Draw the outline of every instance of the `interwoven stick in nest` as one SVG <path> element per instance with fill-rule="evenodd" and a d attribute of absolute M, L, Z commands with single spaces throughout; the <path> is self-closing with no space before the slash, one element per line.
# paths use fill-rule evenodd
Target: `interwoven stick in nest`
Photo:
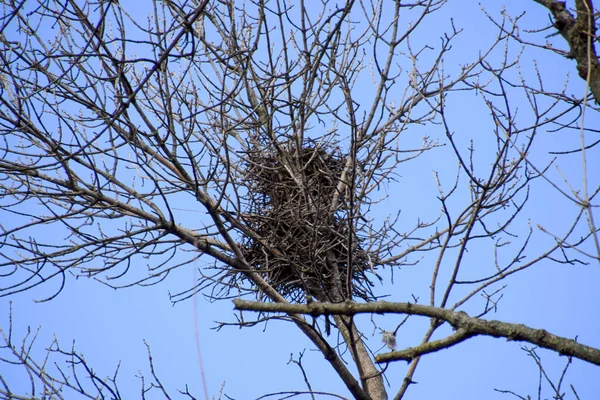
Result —
<path fill-rule="evenodd" d="M 255 152 L 248 155 L 245 179 L 248 191 L 246 201 L 250 217 L 246 218 L 248 225 L 262 238 L 260 242 L 249 237 L 242 244 L 245 257 L 256 270 L 261 272 L 276 289 L 293 301 L 302 301 L 308 294 L 320 300 L 337 301 L 350 298 L 347 287 L 348 262 L 352 262 L 352 295 L 368 301 L 373 299 L 370 282 L 365 275 L 366 271 L 372 270 L 368 253 L 361 246 L 362 242 L 351 229 L 346 202 L 341 202 L 337 209 L 332 211 L 332 203 L 345 162 L 345 156 L 336 149 L 326 149 L 316 146 L 305 146 L 299 151 L 293 150 L 282 155 L 274 152 Z M 283 256 L 277 257 L 265 250 L 263 244 L 279 250 Z M 335 298 L 330 297 L 336 292 Z"/>

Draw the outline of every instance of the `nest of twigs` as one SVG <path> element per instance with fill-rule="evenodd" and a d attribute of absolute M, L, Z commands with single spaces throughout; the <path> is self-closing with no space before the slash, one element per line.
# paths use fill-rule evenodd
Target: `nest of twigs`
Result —
<path fill-rule="evenodd" d="M 245 218 L 247 224 L 258 236 L 244 239 L 242 246 L 245 258 L 278 292 L 295 302 L 304 302 L 308 294 L 320 301 L 338 302 L 355 297 L 368 301 L 372 299 L 371 284 L 365 273 L 373 270 L 370 254 L 363 247 L 363 240 L 351 229 L 350 204 L 347 188 L 340 188 L 339 182 L 347 157 L 336 148 L 324 148 L 312 143 L 306 143 L 301 149 L 292 148 L 286 151 L 265 151 L 261 145 L 261 150 L 248 154 L 245 171 L 245 179 L 248 191 Z"/>

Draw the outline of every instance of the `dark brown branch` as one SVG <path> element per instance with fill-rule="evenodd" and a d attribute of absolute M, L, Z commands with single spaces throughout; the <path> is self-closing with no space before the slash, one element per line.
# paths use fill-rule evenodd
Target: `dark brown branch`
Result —
<path fill-rule="evenodd" d="M 575 0 L 577 16 L 574 16 L 567 8 L 565 2 L 552 0 L 534 0 L 549 9 L 554 18 L 554 26 L 567 42 L 569 46 L 570 50 L 569 56 L 576 60 L 578 73 L 582 79 L 587 80 L 589 74 L 589 81 L 590 89 L 597 104 L 600 104 L 600 66 L 594 45 L 596 28 L 594 17 L 594 10 L 592 1 L 588 0 Z"/>
<path fill-rule="evenodd" d="M 410 362 L 423 355 L 435 352 L 439 350 L 446 349 L 455 345 L 474 336 L 475 335 L 466 330 L 461 328 L 458 331 L 451 335 L 442 339 L 436 341 L 424 343 L 416 347 L 412 347 L 397 351 L 394 351 L 377 356 L 377 362 L 404 360 Z"/>
<path fill-rule="evenodd" d="M 446 345 L 433 349 L 426 347 L 417 348 L 413 350 L 415 356 L 448 347 L 470 337 L 480 335 L 505 338 L 511 341 L 521 341 L 526 342 L 592 363 L 600 366 L 600 350 L 577 342 L 573 340 L 554 335 L 543 329 L 533 329 L 521 324 L 516 324 L 493 320 L 489 321 L 483 319 L 469 317 L 465 312 L 456 312 L 445 309 L 429 306 L 407 303 L 395 303 L 383 301 L 372 303 L 360 304 L 349 302 L 332 304 L 316 302 L 304 305 L 278 304 L 246 301 L 235 299 L 235 309 L 265 312 L 281 312 L 297 314 L 309 314 L 313 316 L 329 314 L 346 315 L 350 316 L 362 313 L 375 313 L 379 314 L 392 313 L 419 315 L 434 318 L 448 322 L 458 331 Z M 407 354 L 402 352 L 392 352 L 375 357 L 377 362 L 385 362 L 408 358 Z M 396 353 L 402 353 L 399 357 Z"/>

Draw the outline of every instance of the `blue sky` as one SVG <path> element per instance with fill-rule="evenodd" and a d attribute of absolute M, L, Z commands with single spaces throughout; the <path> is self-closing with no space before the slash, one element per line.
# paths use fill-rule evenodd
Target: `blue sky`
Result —
<path fill-rule="evenodd" d="M 55 293 L 61 281 L 54 280 L 32 290 L 0 298 L 0 327 L 7 330 L 9 301 L 12 305 L 15 342 L 25 337 L 27 327 L 40 328 L 32 354 L 40 360 L 55 336 L 66 350 L 73 344 L 100 376 L 111 376 L 120 362 L 119 385 L 123 398 L 140 397 L 139 373 L 150 376 L 145 343 L 150 344 L 157 374 L 172 394 L 187 387 L 199 398 L 204 398 L 196 342 L 198 338 L 210 397 L 217 396 L 223 384 L 225 393 L 235 399 L 256 398 L 270 392 L 305 389 L 301 372 L 289 359 L 304 351 L 303 362 L 313 389 L 349 395 L 343 384 L 307 339 L 293 326 L 278 320 L 250 328 L 225 327 L 217 332 L 215 321 L 236 321 L 231 301 L 211 302 L 201 295 L 173 305 L 168 296 L 191 287 L 197 277 L 196 270 L 210 266 L 210 259 L 199 259 L 174 271 L 166 280 L 155 286 L 115 290 L 91 279 L 68 277 L 65 288 L 51 302 L 35 302 Z M 487 318 L 526 324 L 600 348 L 600 315 L 595 311 L 600 300 L 597 286 L 600 281 L 599 263 L 562 265 L 545 260 L 493 287 L 489 291 L 507 284 L 497 311 Z M 407 398 L 505 399 L 511 396 L 494 392 L 495 388 L 536 396 L 538 371 L 533 360 L 515 343 L 480 337 L 426 357 L 420 365 Z M 447 145 L 399 167 L 399 181 L 385 189 L 389 197 L 374 208 L 374 216 L 383 219 L 390 210 L 402 209 L 399 230 L 408 229 L 418 220 L 432 219 L 439 212 L 438 187 L 431 172 L 436 170 L 445 190 L 450 189 L 458 162 Z M 474 59 L 494 38 L 495 30 L 477 3 L 451 1 L 416 33 L 413 44 L 426 43 L 435 48 L 440 44 L 439 37 L 450 28 L 450 16 L 456 27 L 464 30 L 443 64 L 448 74 L 455 74 L 461 64 Z M 541 226 L 552 232 L 563 232 L 578 209 L 542 179 L 533 182 L 529 205 L 513 227 L 521 236 L 531 225 L 535 231 L 530 255 L 535 255 L 553 242 L 536 227 Z M 464 150 L 471 140 L 483 150 L 475 155 L 475 161 L 485 170 L 488 156 L 494 152 L 489 139 L 490 113 L 472 93 L 458 93 L 449 95 L 448 120 Z M 538 63 L 546 86 L 558 91 L 569 73 L 569 93 L 584 92 L 573 62 L 542 50 L 527 48 L 523 54 L 521 71 L 527 80 L 534 78 L 533 60 Z M 411 301 L 414 295 L 427 302 L 434 254 L 428 254 L 415 267 L 407 266 L 394 272 L 394 285 L 387 282 L 381 290 L 393 301 Z M 579 133 L 573 131 L 553 133 L 542 131 L 529 157 L 541 167 L 553 157 L 548 152 L 579 148 Z M 600 398 L 597 369 L 581 361 L 574 361 L 567 376 L 582 399 Z M 576 189 L 581 187 L 581 155 L 561 156 L 547 175 L 564 190 L 570 190 L 562 178 L 563 174 Z M 505 1 L 505 9 L 513 17 L 527 11 L 521 22 L 523 27 L 540 28 L 547 22 L 547 11 L 533 2 Z M 399 347 L 417 345 L 429 321 L 412 317 L 399 333 Z M 463 262 L 476 272 L 490 262 L 490 243 L 482 242 L 481 247 L 471 248 Z M 445 140 L 441 125 L 412 126 L 403 137 L 407 144 L 419 142 L 424 135 Z M 25 391 L 30 378 L 20 369 L 0 362 L 0 376 Z M 381 347 L 379 331 L 366 315 L 356 318 L 374 352 Z M 538 350 L 552 378 L 558 378 L 566 360 L 547 351 Z M 406 370 L 405 362 L 391 364 L 386 375 L 391 384 L 390 397 L 397 391 Z M 592 188 L 598 187 L 600 163 L 594 149 L 588 158 L 588 179 Z M 196 223 L 205 217 L 204 212 L 183 201 L 175 205 L 187 219 Z M 523 96 L 514 91 L 521 124 L 529 122 L 530 112 Z M 393 330 L 401 316 L 374 316 L 377 326 Z M 452 213 L 458 213 L 468 196 L 464 186 L 450 205 Z M 480 4 L 492 15 L 500 19 L 498 2 L 485 1 Z M 367 94 L 372 86 L 366 72 L 356 87 Z M 479 296 L 464 309 L 471 314 L 481 309 L 483 301 Z M 598 123 L 598 116 L 589 111 L 586 117 L 588 127 Z M 522 48 L 513 41 L 508 54 L 514 56 Z M 58 232 L 38 231 L 36 235 L 59 237 Z M 142 19 L 149 11 L 141 8 L 132 11 Z M 135 275 L 146 273 L 145 265 L 136 265 Z M 497 60 L 504 55 L 502 46 L 490 59 Z M 565 48 L 561 38 L 551 37 L 551 41 Z M 436 337 L 449 333 L 449 329 L 441 329 Z M 588 144 L 598 139 L 588 133 Z M 579 224 L 578 232 L 585 232 L 585 224 Z M 5 226 L 16 222 L 3 219 Z M 513 255 L 510 249 L 500 257 Z M 593 251 L 588 242 L 583 248 Z M 1 212 L 0 218 L 12 218 Z M 428 63 L 426 55 L 419 62 Z"/>

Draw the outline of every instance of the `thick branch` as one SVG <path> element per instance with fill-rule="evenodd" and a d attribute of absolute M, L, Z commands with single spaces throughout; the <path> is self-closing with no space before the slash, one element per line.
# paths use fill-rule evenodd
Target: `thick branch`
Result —
<path fill-rule="evenodd" d="M 448 347 L 470 337 L 480 335 L 505 338 L 512 341 L 524 341 L 554 351 L 560 354 L 574 357 L 600 366 L 600 350 L 592 347 L 581 344 L 573 340 L 556 336 L 542 329 L 533 329 L 524 325 L 492 320 L 492 321 L 469 317 L 465 312 L 457 312 L 435 307 L 408 303 L 378 302 L 362 304 L 348 302 L 340 303 L 323 303 L 317 302 L 304 305 L 266 303 L 245 301 L 235 299 L 235 309 L 265 312 L 281 312 L 295 314 L 309 314 L 313 316 L 330 314 L 345 315 L 353 315 L 363 313 L 375 313 L 379 314 L 392 313 L 419 315 L 434 318 L 448 322 L 458 331 L 446 345 L 433 349 L 422 349 L 416 348 L 415 356 Z M 375 357 L 377 362 L 386 362 L 407 358 L 407 354 L 402 352 L 392 352 Z"/>
<path fill-rule="evenodd" d="M 558 31 L 568 43 L 570 50 L 570 55 L 577 61 L 577 68 L 579 75 L 582 79 L 587 80 L 589 74 L 589 81 L 590 89 L 597 104 L 600 104 L 600 67 L 594 46 L 596 26 L 594 20 L 594 13 L 592 1 L 588 0 L 576 0 L 577 18 L 566 8 L 566 3 L 562 1 L 548 0 L 534 0 L 549 9 L 554 18 L 554 25 Z"/>
<path fill-rule="evenodd" d="M 435 352 L 439 350 L 446 349 L 467 339 L 475 335 L 467 330 L 461 328 L 453 334 L 440 340 L 424 343 L 416 347 L 412 347 L 397 351 L 394 351 L 379 355 L 376 358 L 378 362 L 383 362 L 401 360 L 407 361 L 409 362 L 416 358 L 426 354 Z"/>

